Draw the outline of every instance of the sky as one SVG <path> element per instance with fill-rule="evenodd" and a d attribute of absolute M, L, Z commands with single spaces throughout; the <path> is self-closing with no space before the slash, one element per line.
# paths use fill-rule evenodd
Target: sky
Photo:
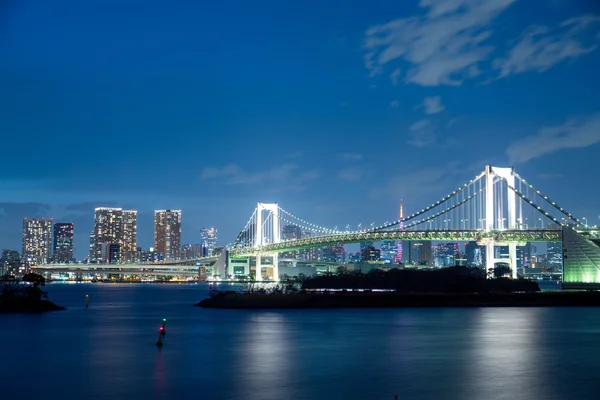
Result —
<path fill-rule="evenodd" d="M 138 245 L 152 247 L 154 209 L 182 209 L 183 243 L 199 243 L 201 227 L 217 227 L 221 246 L 233 241 L 259 202 L 278 202 L 281 207 L 314 224 L 333 227 L 396 220 L 400 200 L 408 214 L 429 205 L 480 173 L 486 164 L 515 167 L 518 173 L 576 216 L 600 223 L 600 188 L 597 184 L 600 149 L 600 6 L 596 0 L 307 0 L 300 2 L 223 0 L 218 2 L 129 0 L 5 0 L 0 3 L 0 248 L 21 249 L 22 218 L 47 217 L 59 222 L 74 222 L 76 257 L 86 257 L 95 206 L 113 206 L 138 209 Z"/>

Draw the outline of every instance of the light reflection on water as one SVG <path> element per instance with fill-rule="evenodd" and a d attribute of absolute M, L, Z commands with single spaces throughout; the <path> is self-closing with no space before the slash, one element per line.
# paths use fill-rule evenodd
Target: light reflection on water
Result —
<path fill-rule="evenodd" d="M 0 316 L 3 350 L 0 354 L 0 386 L 3 399 L 44 397 L 49 400 L 69 398 L 94 399 L 108 398 L 233 399 L 393 399 L 396 393 L 403 399 L 597 399 L 600 388 L 596 375 L 600 347 L 600 308 L 496 308 L 305 310 L 254 311 L 200 309 L 191 305 L 207 295 L 207 285 L 130 285 L 126 284 L 52 285 L 48 287 L 52 301 L 68 307 L 67 311 L 43 314 Z M 162 350 L 155 347 L 161 318 L 167 318 L 167 334 Z M 90 309 L 85 309 L 85 293 L 90 294 Z M 35 384 L 23 383 L 26 376 L 35 377 Z"/>

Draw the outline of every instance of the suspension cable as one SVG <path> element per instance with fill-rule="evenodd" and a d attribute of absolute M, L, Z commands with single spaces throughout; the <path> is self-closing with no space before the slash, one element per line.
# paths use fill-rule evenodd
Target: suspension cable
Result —
<path fill-rule="evenodd" d="M 388 228 L 393 226 L 398 225 L 403 222 L 409 221 L 424 214 L 425 213 L 455 197 L 459 193 L 466 188 L 477 181 L 485 175 L 484 171 L 475 178 L 471 180 L 467 183 L 463 185 L 456 190 L 440 200 L 436 202 L 430 206 L 420 211 L 409 216 L 391 223 L 380 226 L 372 229 L 372 231 L 376 231 Z"/>
<path fill-rule="evenodd" d="M 524 179 L 519 175 L 516 172 L 515 175 L 518 179 L 542 198 L 556 209 L 573 221 L 580 225 L 585 225 L 578 219 L 570 213 L 561 207 L 556 203 L 543 194 Z"/>
<path fill-rule="evenodd" d="M 535 203 L 526 197 L 520 192 L 510 185 L 505 178 L 496 175 L 504 184 L 522 199 L 535 208 L 545 216 L 560 226 L 562 223 Z"/>

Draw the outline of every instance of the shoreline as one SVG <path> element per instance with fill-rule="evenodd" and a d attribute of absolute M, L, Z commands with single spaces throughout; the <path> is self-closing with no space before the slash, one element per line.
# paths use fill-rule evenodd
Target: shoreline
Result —
<path fill-rule="evenodd" d="M 226 293 L 202 300 L 194 305 L 203 308 L 232 309 L 262 309 L 337 308 L 417 308 L 440 307 L 552 307 L 557 306 L 580 307 L 595 307 L 600 306 L 600 292 L 536 292 L 532 293 L 450 294 L 417 294 L 337 292 L 333 293 L 273 294 L 248 294 Z"/>
<path fill-rule="evenodd" d="M 5 313 L 33 313 L 53 311 L 57 311 L 66 310 L 66 307 L 59 306 L 52 302 L 48 300 L 31 301 L 19 299 L 12 299 L 14 300 L 0 301 L 0 314 Z"/>

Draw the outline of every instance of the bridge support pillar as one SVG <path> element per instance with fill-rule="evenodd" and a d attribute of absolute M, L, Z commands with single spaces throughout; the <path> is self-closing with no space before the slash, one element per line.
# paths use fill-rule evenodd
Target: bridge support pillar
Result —
<path fill-rule="evenodd" d="M 509 250 L 509 254 L 510 264 L 512 272 L 512 277 L 513 279 L 517 279 L 518 275 L 517 274 L 517 247 L 516 243 L 510 243 L 508 246 Z"/>
<path fill-rule="evenodd" d="M 485 261 L 486 269 L 486 276 L 488 276 L 488 272 L 493 271 L 495 264 L 495 242 L 492 240 L 487 240 L 485 244 L 485 251 L 486 263 Z"/>
<path fill-rule="evenodd" d="M 279 273 L 278 269 L 279 265 L 279 253 L 274 253 L 273 256 L 273 281 L 279 281 Z"/>
<path fill-rule="evenodd" d="M 256 274 L 255 275 L 255 281 L 261 281 L 263 280 L 262 275 L 262 255 L 263 254 L 259 253 L 256 255 L 255 270 Z"/>

